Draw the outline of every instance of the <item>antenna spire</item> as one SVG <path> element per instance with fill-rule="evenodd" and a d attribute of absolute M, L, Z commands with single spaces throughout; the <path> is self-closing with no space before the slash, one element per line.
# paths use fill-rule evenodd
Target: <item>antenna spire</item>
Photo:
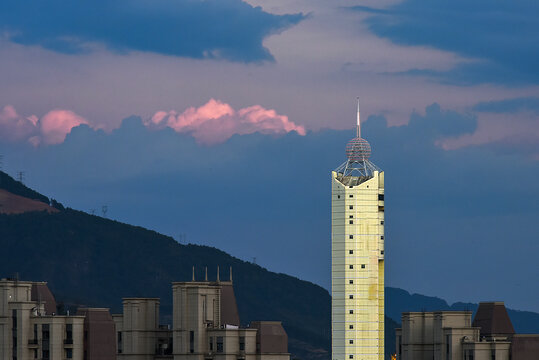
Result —
<path fill-rule="evenodd" d="M 361 138 L 361 134 L 360 119 L 360 104 L 359 97 L 357 97 L 357 125 L 356 132 L 357 138 Z"/>

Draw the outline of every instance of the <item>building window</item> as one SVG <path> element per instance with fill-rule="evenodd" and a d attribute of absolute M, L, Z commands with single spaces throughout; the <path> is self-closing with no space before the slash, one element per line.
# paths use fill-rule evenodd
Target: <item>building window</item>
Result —
<path fill-rule="evenodd" d="M 349 224 L 353 224 L 353 220 L 349 220 Z"/>
<path fill-rule="evenodd" d="M 353 355 L 349 355 L 349 359 L 353 359 Z"/>
<path fill-rule="evenodd" d="M 383 201 L 384 201 L 384 194 L 379 194 L 378 196 L 378 200 Z"/>
<path fill-rule="evenodd" d="M 213 351 L 213 337 L 209 337 L 209 350 L 212 351 Z"/>
<path fill-rule="evenodd" d="M 122 353 L 123 349 L 122 340 L 122 332 L 118 331 L 117 334 L 117 345 L 118 353 Z"/>
<path fill-rule="evenodd" d="M 353 310 L 349 310 L 349 314 L 353 314 Z"/>
<path fill-rule="evenodd" d="M 49 352 L 50 348 L 49 349 L 50 331 L 49 324 L 42 324 L 42 359 L 45 360 L 49 360 L 50 358 Z"/>
<path fill-rule="evenodd" d="M 349 198 L 353 198 L 353 194 L 351 194 L 350 193 Z"/>
<path fill-rule="evenodd" d="M 338 195 L 337 198 L 340 199 L 340 195 Z"/>
<path fill-rule="evenodd" d="M 353 344 L 354 343 L 352 339 L 350 341 L 349 339 L 349 344 Z"/>
<path fill-rule="evenodd" d="M 491 360 L 496 360 L 496 353 L 495 349 L 492 349 L 491 352 Z"/>
<path fill-rule="evenodd" d="M 397 358 L 399 359 L 401 358 L 402 348 L 402 340 L 401 336 L 396 337 L 398 338 L 398 354 Z"/>
<path fill-rule="evenodd" d="M 363 269 L 365 269 L 365 264 L 362 264 L 361 267 Z"/>
<path fill-rule="evenodd" d="M 353 269 L 353 265 L 349 265 L 349 269 Z"/>
<path fill-rule="evenodd" d="M 352 210 L 353 209 L 353 205 L 350 205 L 349 208 L 350 209 Z"/>
<path fill-rule="evenodd" d="M 448 335 L 446 335 L 446 354 L 449 354 L 450 352 L 450 346 L 449 342 L 450 340 L 450 336 Z"/>
<path fill-rule="evenodd" d="M 218 353 L 222 353 L 224 351 L 223 342 L 223 338 L 222 336 L 218 336 L 217 338 L 217 342 L 216 346 L 217 350 Z"/>
<path fill-rule="evenodd" d="M 66 324 L 66 339 L 65 343 L 68 344 L 73 344 L 73 338 L 72 333 L 73 325 L 71 324 Z"/>
<path fill-rule="evenodd" d="M 384 250 L 381 250 L 381 254 L 383 255 L 384 254 Z"/>
<path fill-rule="evenodd" d="M 384 238 L 383 234 L 381 237 L 381 240 L 385 239 Z"/>
<path fill-rule="evenodd" d="M 353 329 L 353 325 L 349 325 L 349 329 Z"/>
<path fill-rule="evenodd" d="M 18 323 L 17 314 L 17 310 L 13 308 L 12 313 L 12 358 L 13 360 L 17 360 L 17 331 Z"/>
<path fill-rule="evenodd" d="M 349 239 L 353 239 L 353 235 L 349 235 Z"/>
<path fill-rule="evenodd" d="M 353 186 L 349 186 L 349 188 L 353 188 Z"/>
<path fill-rule="evenodd" d="M 349 250 L 349 254 L 353 254 L 353 250 Z"/>
<path fill-rule="evenodd" d="M 353 280 L 349 280 L 349 284 L 353 284 Z"/>
<path fill-rule="evenodd" d="M 383 225 L 384 225 L 384 221 L 382 220 L 380 224 Z"/>
<path fill-rule="evenodd" d="M 353 295 L 349 295 L 349 299 L 353 299 Z"/>
<path fill-rule="evenodd" d="M 194 331 L 190 331 L 190 353 L 194 353 Z"/>
<path fill-rule="evenodd" d="M 353 219 L 353 215 L 349 215 L 349 218 L 352 219 Z"/>
<path fill-rule="evenodd" d="M 239 338 L 239 349 L 240 351 L 244 351 L 245 349 L 245 337 L 241 336 Z"/>
<path fill-rule="evenodd" d="M 73 357 L 73 350 L 71 348 L 67 348 L 69 349 L 66 349 L 66 359 L 72 359 Z"/>

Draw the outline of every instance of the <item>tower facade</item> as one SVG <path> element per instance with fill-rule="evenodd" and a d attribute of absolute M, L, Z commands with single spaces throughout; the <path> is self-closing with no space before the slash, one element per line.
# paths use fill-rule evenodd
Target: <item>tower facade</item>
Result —
<path fill-rule="evenodd" d="M 358 101 L 357 120 L 357 135 L 346 146 L 347 161 L 332 172 L 332 360 L 384 360 L 384 172 L 369 161 L 371 150 L 369 143 L 361 137 L 359 107 Z"/>

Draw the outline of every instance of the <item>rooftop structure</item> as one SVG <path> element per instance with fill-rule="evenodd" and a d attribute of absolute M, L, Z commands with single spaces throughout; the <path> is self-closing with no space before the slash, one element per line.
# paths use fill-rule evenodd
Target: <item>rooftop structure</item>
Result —
<path fill-rule="evenodd" d="M 503 302 L 481 302 L 472 323 L 472 311 L 402 312 L 402 327 L 396 330 L 396 336 L 397 360 L 525 360 L 535 359 L 539 353 L 539 335 L 527 334 L 516 334 L 511 323 Z"/>

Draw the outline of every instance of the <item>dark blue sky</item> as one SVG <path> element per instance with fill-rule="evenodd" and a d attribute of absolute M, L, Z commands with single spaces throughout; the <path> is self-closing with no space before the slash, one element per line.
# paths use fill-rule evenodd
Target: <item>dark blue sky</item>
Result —
<path fill-rule="evenodd" d="M 190 136 L 180 135 L 169 129 L 149 131 L 138 117 L 124 119 L 123 126 L 108 135 L 84 125 L 74 129 L 60 145 L 36 148 L 29 145 L 1 145 L 7 169 L 12 175 L 19 169 L 26 169 L 28 184 L 70 206 L 88 211 L 108 205 L 111 218 L 151 228 L 176 237 L 183 233 L 187 234 L 187 241 L 215 246 L 246 260 L 256 258 L 258 263 L 273 270 L 288 273 L 330 287 L 330 171 L 344 161 L 344 146 L 354 132 L 327 130 L 300 136 L 294 133 L 279 137 L 258 134 L 234 136 L 226 142 L 213 146 L 198 145 Z M 473 301 L 501 298 L 516 308 L 536 310 L 539 290 L 530 283 L 539 273 L 535 258 L 539 250 L 536 219 L 539 215 L 539 168 L 526 147 L 508 153 L 504 150 L 507 144 L 497 143 L 447 151 L 437 145 L 441 141 L 473 133 L 477 125 L 476 116 L 447 110 L 433 103 L 423 113 L 412 113 L 408 125 L 389 128 L 384 116 L 372 116 L 364 123 L 363 132 L 374 148 L 372 160 L 386 172 L 387 281 L 390 285 L 454 300 Z"/>
<path fill-rule="evenodd" d="M 89 211 L 108 204 L 110 217 L 172 235 L 187 234 L 187 241 L 215 246 L 241 258 L 329 287 L 330 216 L 329 211 L 330 172 L 344 161 L 344 146 L 353 133 L 356 95 L 361 98 L 365 134 L 373 147 L 373 161 L 387 172 L 387 284 L 456 301 L 505 300 L 509 307 L 539 311 L 538 271 L 539 159 L 539 5 L 538 1 L 464 0 L 423 1 L 417 0 L 244 0 L 119 0 L 111 1 L 9 0 L 0 2 L 0 150 L 8 173 L 26 170 L 27 184 L 73 208 Z"/>

